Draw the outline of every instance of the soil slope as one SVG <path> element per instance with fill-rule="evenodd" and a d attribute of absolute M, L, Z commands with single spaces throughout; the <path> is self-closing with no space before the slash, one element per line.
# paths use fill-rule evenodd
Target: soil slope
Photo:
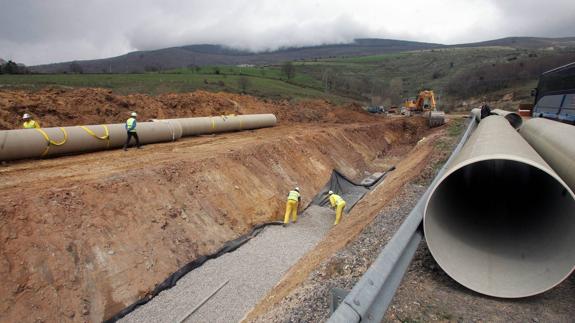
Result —
<path fill-rule="evenodd" d="M 0 280 L 0 321 L 88 321 L 97 322 L 107 318 L 143 296 L 171 273 L 198 256 L 214 252 L 224 243 L 248 231 L 253 225 L 282 218 L 286 191 L 295 185 L 301 186 L 305 204 L 327 180 L 334 167 L 353 178 L 363 178 L 365 171 L 381 170 L 389 166 L 381 157 L 391 154 L 400 156 L 418 141 L 425 131 L 425 122 L 421 119 L 390 119 L 375 118 L 350 108 L 332 107 L 323 102 L 293 104 L 264 102 L 245 96 L 198 93 L 165 98 L 173 107 L 160 106 L 162 97 L 143 97 L 127 107 L 114 103 L 94 104 L 94 114 L 89 108 L 103 90 L 76 90 L 44 95 L 20 92 L 21 98 L 14 93 L 0 92 L 4 101 L 7 95 L 13 103 L 0 105 L 0 111 L 14 118 L 4 126 L 10 129 L 18 123 L 17 117 L 22 111 L 47 111 L 42 121 L 45 125 L 112 122 L 131 110 L 137 110 L 146 117 L 169 117 L 193 114 L 277 112 L 281 125 L 273 128 L 211 136 L 188 138 L 175 143 L 144 146 L 143 150 L 109 151 L 51 159 L 18 162 L 0 166 Z M 35 101 L 56 100 L 53 109 L 41 102 L 31 110 Z M 86 101 L 72 109 L 74 99 Z M 15 101 L 24 102 L 22 110 L 16 108 Z M 128 98 L 103 93 L 122 101 Z"/>

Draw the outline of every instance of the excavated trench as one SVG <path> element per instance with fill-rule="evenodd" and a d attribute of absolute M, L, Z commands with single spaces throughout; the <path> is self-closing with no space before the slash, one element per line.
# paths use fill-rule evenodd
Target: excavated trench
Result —
<path fill-rule="evenodd" d="M 268 129 L 186 139 L 175 143 L 146 146 L 142 151 L 113 151 L 38 161 L 30 161 L 12 164 L 0 168 L 2 197 L 0 204 L 0 321 L 42 320 L 47 321 L 88 321 L 97 322 L 110 318 L 137 300 L 144 297 L 169 275 L 200 256 L 213 253 L 227 242 L 249 232 L 255 225 L 282 219 L 286 192 L 295 185 L 301 186 L 305 205 L 325 183 L 334 168 L 355 180 L 363 179 L 366 174 L 386 169 L 395 164 L 426 132 L 425 120 L 416 118 L 403 119 L 380 119 L 365 123 L 335 124 L 290 124 Z"/>

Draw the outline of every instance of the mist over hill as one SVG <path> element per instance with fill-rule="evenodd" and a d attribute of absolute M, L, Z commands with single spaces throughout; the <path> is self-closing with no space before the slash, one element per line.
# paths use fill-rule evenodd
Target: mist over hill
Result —
<path fill-rule="evenodd" d="M 238 65 L 242 64 L 259 65 L 277 64 L 286 61 L 309 60 L 342 57 L 374 55 L 417 50 L 425 50 L 452 47 L 469 47 L 502 46 L 521 48 L 575 47 L 575 38 L 551 38 L 513 37 L 476 43 L 453 45 L 385 39 L 358 39 L 348 44 L 331 44 L 307 47 L 282 48 L 278 50 L 258 53 L 235 49 L 220 45 L 200 44 L 146 51 L 136 51 L 120 56 L 103 59 L 66 62 L 32 66 L 31 71 L 39 73 L 56 73 L 73 72 L 94 73 L 136 73 L 150 71 L 157 71 L 184 67 L 214 65 Z"/>

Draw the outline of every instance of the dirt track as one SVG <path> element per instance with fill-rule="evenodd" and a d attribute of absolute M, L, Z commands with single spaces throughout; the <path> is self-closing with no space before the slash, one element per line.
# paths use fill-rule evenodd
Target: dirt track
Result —
<path fill-rule="evenodd" d="M 283 211 L 285 192 L 296 184 L 301 186 L 305 204 L 325 182 L 334 168 L 355 179 L 364 177 L 364 173 L 383 169 L 398 162 L 425 133 L 425 121 L 418 119 L 389 120 L 370 116 L 351 108 L 340 108 L 311 103 L 280 103 L 276 106 L 249 97 L 215 94 L 203 105 L 199 101 L 194 108 L 210 112 L 209 102 L 217 101 L 242 113 L 277 112 L 280 116 L 280 126 L 261 130 L 191 138 L 168 144 L 148 145 L 141 150 L 111 151 L 50 159 L 11 163 L 0 167 L 0 242 L 0 321 L 100 321 L 111 316 L 144 295 L 171 273 L 198 256 L 213 252 L 225 242 L 244 233 L 255 224 L 280 219 Z M 55 106 L 76 116 L 86 116 L 87 112 L 67 110 L 66 94 L 61 94 Z M 0 105 L 0 109 L 14 120 L 8 127 L 16 125 L 18 113 L 13 105 Z M 191 106 L 182 106 L 177 113 L 162 107 L 164 116 L 173 116 L 193 110 Z M 88 123 L 111 122 L 97 113 Z M 65 122 L 62 114 L 54 122 Z M 38 105 L 39 112 L 47 109 L 45 105 Z M 115 109 L 118 118 L 125 112 Z M 28 94 L 27 100 L 32 100 L 33 94 Z M 149 118 L 159 116 L 150 112 Z M 0 93 L 4 100 L 8 94 Z M 136 104 L 144 108 L 143 101 Z"/>

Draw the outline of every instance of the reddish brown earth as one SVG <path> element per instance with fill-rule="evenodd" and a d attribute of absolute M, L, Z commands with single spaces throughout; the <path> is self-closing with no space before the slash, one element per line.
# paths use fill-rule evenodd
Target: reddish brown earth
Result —
<path fill-rule="evenodd" d="M 111 90 L 92 88 L 71 89 L 49 88 L 37 92 L 0 90 L 0 130 L 21 128 L 21 118 L 24 113 L 29 113 L 45 127 L 66 126 L 88 124 L 123 123 L 132 111 L 137 111 L 140 119 L 189 117 L 234 114 L 274 113 L 281 122 L 307 122 L 336 123 L 365 121 L 372 120 L 371 116 L 365 114 L 359 105 L 352 105 L 337 107 L 321 100 L 295 102 L 283 101 L 262 101 L 250 96 L 225 93 L 215 93 L 199 91 L 190 93 L 168 94 L 153 96 L 138 94 L 123 96 L 114 94 Z"/>
<path fill-rule="evenodd" d="M 210 136 L 186 138 L 174 143 L 150 145 L 141 150 L 109 151 L 50 159 L 13 162 L 0 167 L 0 321 L 13 322 L 97 322 L 110 317 L 147 293 L 170 274 L 198 256 L 214 252 L 226 242 L 247 232 L 255 224 L 282 219 L 285 193 L 295 185 L 301 186 L 305 204 L 328 179 L 333 167 L 356 179 L 363 178 L 366 172 L 379 171 L 399 161 L 427 131 L 424 120 L 415 118 L 388 119 L 367 115 L 357 107 L 334 107 L 322 101 L 294 103 L 284 102 L 263 102 L 248 96 L 199 92 L 152 97 L 143 95 L 117 96 L 105 90 L 83 89 L 79 90 L 47 90 L 39 92 L 0 91 L 1 128 L 16 128 L 22 112 L 32 112 L 46 126 L 120 122 L 129 111 L 136 110 L 144 118 L 211 115 L 215 114 L 272 112 L 278 114 L 279 126 L 272 128 Z"/>

